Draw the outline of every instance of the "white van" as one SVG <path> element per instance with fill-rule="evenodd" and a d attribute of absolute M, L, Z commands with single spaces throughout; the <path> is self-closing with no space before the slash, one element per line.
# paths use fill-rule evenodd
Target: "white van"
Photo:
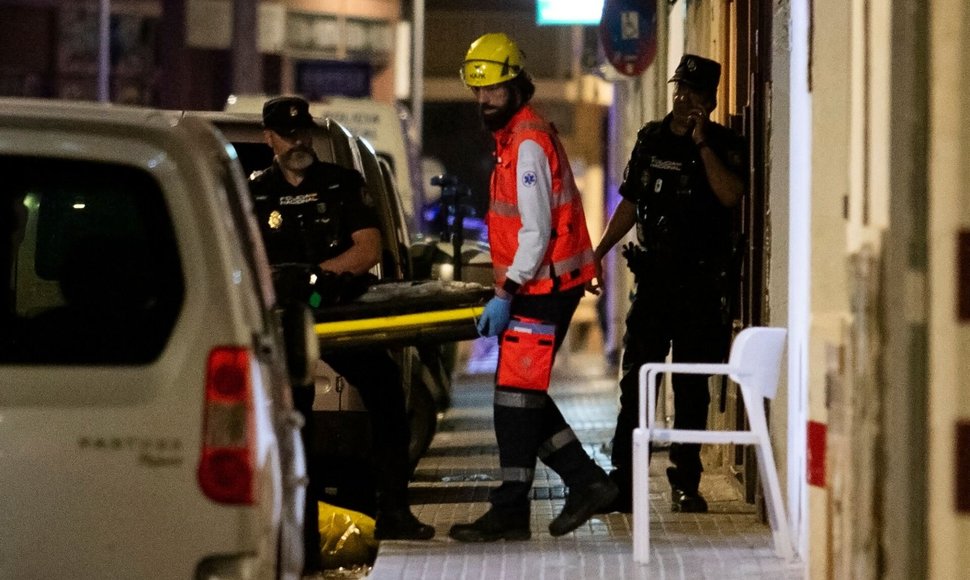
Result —
<path fill-rule="evenodd" d="M 371 144 L 378 156 L 386 160 L 393 171 L 409 228 L 413 232 L 420 232 L 419 215 L 423 202 L 423 186 L 421 182 L 421 171 L 411 132 L 410 115 L 402 106 L 373 100 L 342 97 L 328 97 L 323 100 L 310 102 L 310 112 L 315 117 L 333 119 Z M 265 95 L 230 95 L 225 106 L 226 112 L 261 113 L 263 104 L 269 98 Z"/>
<path fill-rule="evenodd" d="M 92 104 L 0 99 L 0 292 L 0 552 L 0 578 L 134 578 L 171 579 L 235 578 L 299 578 L 303 557 L 302 532 L 306 471 L 299 434 L 301 420 L 292 407 L 287 361 L 295 379 L 305 380 L 316 351 L 308 312 L 282 313 L 294 325 L 283 328 L 244 176 L 230 144 L 204 120 L 171 118 L 153 110 Z M 282 334 L 297 340 L 284 347 Z"/>

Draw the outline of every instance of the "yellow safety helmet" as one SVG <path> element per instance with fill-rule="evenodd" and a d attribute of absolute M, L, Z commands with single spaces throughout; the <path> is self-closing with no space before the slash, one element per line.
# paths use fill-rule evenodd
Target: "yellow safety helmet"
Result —
<path fill-rule="evenodd" d="M 471 44 L 459 74 L 468 87 L 483 87 L 498 84 L 513 79 L 521 73 L 523 68 L 524 56 L 514 41 L 504 33 L 490 33 L 482 36 Z"/>

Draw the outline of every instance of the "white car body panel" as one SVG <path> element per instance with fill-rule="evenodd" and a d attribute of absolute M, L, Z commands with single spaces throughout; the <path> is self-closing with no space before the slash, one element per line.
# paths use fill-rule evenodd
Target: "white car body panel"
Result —
<path fill-rule="evenodd" d="M 305 476 L 301 446 L 289 473 L 283 473 L 277 422 L 293 410 L 280 408 L 280 373 L 257 349 L 255 337 L 265 331 L 265 307 L 254 289 L 266 285 L 265 272 L 254 272 L 244 252 L 213 159 L 217 151 L 207 150 L 197 137 L 206 126 L 180 126 L 154 112 L 142 109 L 10 100 L 0 105 L 0 155 L 25 155 L 94 160 L 136 167 L 151 174 L 164 192 L 178 245 L 184 279 L 184 296 L 175 326 L 159 358 L 143 366 L 76 366 L 0 364 L 0 578 L 68 577 L 73 578 L 194 578 L 199 562 L 211 557 L 244 554 L 253 556 L 253 578 L 275 577 L 280 526 L 302 516 L 302 509 L 283 506 L 285 485 L 301 487 Z M 253 505 L 220 505 L 205 496 L 196 478 L 201 446 L 206 365 L 210 350 L 221 345 L 250 348 L 253 397 L 255 483 Z M 295 577 L 299 572 L 299 562 L 283 562 L 284 576 Z M 291 428 L 287 445 L 299 445 L 298 428 Z M 38 284 L 38 298 L 46 290 Z"/>

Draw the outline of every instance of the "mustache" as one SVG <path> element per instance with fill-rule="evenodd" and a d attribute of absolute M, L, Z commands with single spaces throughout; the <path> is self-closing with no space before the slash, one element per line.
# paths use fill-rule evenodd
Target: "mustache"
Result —
<path fill-rule="evenodd" d="M 282 158 L 287 159 L 292 159 L 298 156 L 312 156 L 314 153 L 312 148 L 304 145 L 300 145 L 292 148 L 282 155 Z"/>

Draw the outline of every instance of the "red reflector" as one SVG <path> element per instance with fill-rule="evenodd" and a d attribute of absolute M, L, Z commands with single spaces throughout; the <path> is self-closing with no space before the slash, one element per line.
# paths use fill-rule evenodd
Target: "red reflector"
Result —
<path fill-rule="evenodd" d="M 814 421 L 809 421 L 807 428 L 807 441 L 808 445 L 807 456 L 807 477 L 809 485 L 826 488 L 826 454 L 827 428 L 826 424 Z"/>
<path fill-rule="evenodd" d="M 248 449 L 221 449 L 204 451 L 198 472 L 199 482 L 205 494 L 210 498 L 221 503 L 238 504 L 248 504 L 252 502 L 252 476 L 253 472 Z"/>

